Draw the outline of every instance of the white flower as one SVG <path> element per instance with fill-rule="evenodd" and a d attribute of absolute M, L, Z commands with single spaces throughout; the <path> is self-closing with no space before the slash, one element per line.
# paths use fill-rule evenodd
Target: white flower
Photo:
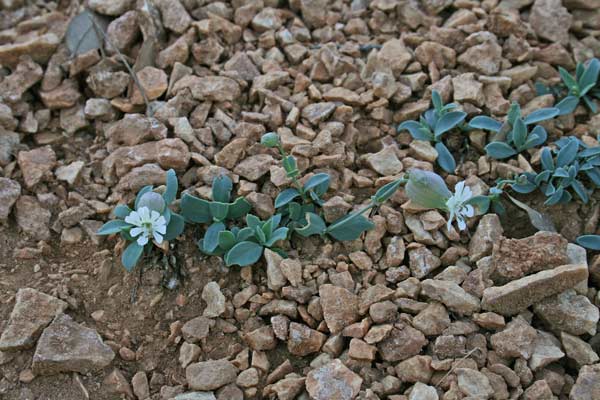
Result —
<path fill-rule="evenodd" d="M 166 221 L 164 217 L 160 215 L 157 211 L 151 210 L 147 207 L 140 207 L 137 211 L 133 211 L 125 218 L 125 222 L 136 226 L 130 230 L 130 234 L 133 238 L 138 237 L 137 240 L 138 245 L 143 246 L 147 244 L 150 237 L 153 237 L 156 243 L 160 244 L 163 240 L 163 236 L 166 232 Z"/>
<path fill-rule="evenodd" d="M 474 216 L 474 209 L 472 205 L 466 203 L 473 197 L 473 193 L 469 187 L 465 186 L 465 182 L 461 181 L 455 185 L 455 192 L 446 202 L 446 206 L 450 214 L 448 220 L 447 227 L 449 231 L 451 228 L 453 219 L 457 219 L 459 230 L 464 230 L 466 226 L 465 218 Z"/>

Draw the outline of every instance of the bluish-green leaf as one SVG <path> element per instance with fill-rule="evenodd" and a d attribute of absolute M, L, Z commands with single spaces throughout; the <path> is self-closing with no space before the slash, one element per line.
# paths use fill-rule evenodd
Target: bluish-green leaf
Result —
<path fill-rule="evenodd" d="M 132 211 L 129 207 L 123 204 L 118 204 L 113 211 L 113 213 L 115 217 L 123 219 L 129 215 Z"/>
<path fill-rule="evenodd" d="M 153 190 L 153 186 L 152 185 L 149 185 L 142 187 L 136 196 L 135 202 L 134 205 L 134 209 L 136 210 L 138 209 L 138 205 L 141 198 L 144 194 Z"/>
<path fill-rule="evenodd" d="M 457 126 L 465 119 L 467 114 L 464 112 L 455 111 L 444 114 L 436 123 L 434 132 L 435 138 L 439 139 L 441 135 Z"/>
<path fill-rule="evenodd" d="M 305 192 L 312 190 L 321 197 L 326 192 L 329 187 L 330 181 L 330 176 L 326 173 L 319 173 L 310 177 L 305 184 L 303 188 Z"/>
<path fill-rule="evenodd" d="M 591 250 L 596 250 L 596 251 L 600 250 L 600 235 L 581 235 L 583 236 L 579 236 L 576 240 L 576 243 L 583 247 L 584 247 Z"/>
<path fill-rule="evenodd" d="M 234 234 L 232 232 L 224 230 L 224 231 L 219 232 L 218 237 L 218 246 L 224 250 L 227 251 L 233 247 L 236 243 L 236 238 Z"/>
<path fill-rule="evenodd" d="M 277 242 L 281 240 L 285 240 L 287 238 L 288 232 L 288 228 L 286 227 L 280 227 L 274 231 L 269 239 L 267 240 L 266 245 L 267 247 L 271 247 Z"/>
<path fill-rule="evenodd" d="M 517 154 L 515 150 L 507 144 L 503 142 L 490 142 L 485 148 L 487 155 L 495 159 L 502 159 L 510 157 Z"/>
<path fill-rule="evenodd" d="M 506 121 L 512 126 L 513 126 L 516 120 L 516 119 L 521 117 L 521 109 L 519 104 L 515 102 L 513 102 L 510 106 L 507 115 L 507 119 Z"/>
<path fill-rule="evenodd" d="M 228 212 L 227 217 L 229 219 L 236 219 L 246 215 L 252 208 L 251 204 L 243 197 L 238 197 L 234 202 L 229 204 Z"/>
<path fill-rule="evenodd" d="M 578 84 L 574 77 L 568 73 L 569 72 L 564 69 L 565 68 L 559 67 L 559 73 L 565 85 L 571 91 L 577 90 L 578 86 Z"/>
<path fill-rule="evenodd" d="M 293 178 L 297 176 L 298 176 L 299 172 L 297 168 L 297 165 L 296 160 L 293 156 L 289 155 L 285 157 L 284 157 L 282 161 L 282 164 L 288 178 Z"/>
<path fill-rule="evenodd" d="M 220 175 L 213 180 L 212 187 L 212 199 L 217 202 L 225 203 L 229 203 L 230 199 L 231 193 L 233 186 L 232 180 L 226 175 Z"/>
<path fill-rule="evenodd" d="M 554 192 L 545 202 L 544 204 L 549 206 L 552 205 L 558 204 L 561 200 L 563 196 L 564 190 L 562 187 L 558 187 Z"/>
<path fill-rule="evenodd" d="M 363 233 L 374 228 L 374 223 L 362 215 L 358 215 L 348 214 L 335 222 L 327 228 L 326 232 L 335 239 L 341 241 L 349 241 L 358 239 L 361 235 Z"/>
<path fill-rule="evenodd" d="M 579 95 L 584 95 L 597 83 L 600 70 L 600 61 L 594 57 L 588 64 L 579 81 L 579 86 L 582 91 Z"/>
<path fill-rule="evenodd" d="M 219 243 L 219 233 L 226 230 L 226 228 L 224 224 L 220 222 L 216 222 L 211 224 L 207 230 L 203 239 L 204 249 L 207 253 L 212 253 L 217 247 Z"/>
<path fill-rule="evenodd" d="M 554 162 L 551 153 L 550 149 L 548 147 L 544 147 L 542 150 L 541 155 L 541 159 L 542 167 L 546 170 L 554 170 Z"/>
<path fill-rule="evenodd" d="M 547 120 L 554 118 L 560 114 L 560 110 L 555 107 L 550 108 L 542 108 L 534 111 L 527 115 L 524 119 L 524 124 L 528 125 Z"/>
<path fill-rule="evenodd" d="M 128 272 L 131 272 L 134 268 L 139 260 L 143 252 L 144 247 L 136 243 L 138 242 L 132 242 L 127 246 L 122 255 L 121 260 L 123 265 Z"/>
<path fill-rule="evenodd" d="M 513 126 L 512 135 L 512 140 L 516 147 L 518 148 L 522 147 L 525 143 L 527 136 L 527 128 L 522 118 L 517 118 Z"/>
<path fill-rule="evenodd" d="M 570 140 L 568 144 L 562 148 L 560 150 L 557 155 L 556 162 L 557 167 L 565 166 L 571 164 L 575 160 L 579 148 L 579 144 L 577 140 Z"/>
<path fill-rule="evenodd" d="M 434 140 L 433 134 L 429 132 L 422 129 L 422 125 L 419 122 L 410 120 L 411 121 L 406 121 L 402 123 L 398 126 L 397 131 L 400 132 L 404 130 L 408 130 L 412 137 L 417 140 L 430 141 Z"/>
<path fill-rule="evenodd" d="M 443 102 L 440 95 L 438 91 L 434 90 L 433 89 L 431 94 L 432 98 L 432 103 L 436 111 L 439 113 L 441 112 L 443 106 Z"/>
<path fill-rule="evenodd" d="M 140 199 L 138 203 L 138 210 L 145 207 L 152 211 L 156 211 L 161 214 L 163 213 L 167 204 L 163 196 L 158 193 L 151 191 L 143 194 Z"/>
<path fill-rule="evenodd" d="M 297 228 L 295 231 L 301 236 L 306 237 L 317 234 L 320 235 L 324 234 L 326 230 L 326 226 L 325 222 L 321 217 L 314 213 L 306 213 L 307 224 L 301 228 Z"/>
<path fill-rule="evenodd" d="M 427 208 L 444 210 L 446 207 L 446 202 L 452 195 L 443 179 L 434 172 L 415 169 L 409 171 L 409 179 L 405 188 L 405 193 L 410 200 L 417 205 Z"/>
<path fill-rule="evenodd" d="M 167 229 L 163 239 L 168 241 L 172 240 L 181 235 L 185 227 L 185 221 L 183 217 L 175 213 L 171 213 L 171 218 L 167 226 Z"/>
<path fill-rule="evenodd" d="M 210 203 L 207 201 L 185 193 L 182 197 L 180 206 L 182 215 L 188 222 L 197 223 L 207 223 L 212 221 L 212 215 L 210 209 Z"/>
<path fill-rule="evenodd" d="M 560 111 L 560 116 L 572 113 L 576 108 L 579 103 L 579 98 L 575 96 L 567 96 L 558 103 L 555 107 L 559 109 Z"/>
<path fill-rule="evenodd" d="M 598 112 L 598 108 L 594 102 L 589 96 L 586 95 L 582 97 L 582 98 L 587 107 L 588 107 L 593 114 L 595 114 Z"/>
<path fill-rule="evenodd" d="M 580 181 L 574 179 L 572 183 L 571 181 L 571 186 L 580 199 L 586 204 L 589 202 L 589 195 L 587 190 Z"/>
<path fill-rule="evenodd" d="M 98 235 L 108 235 L 120 232 L 125 229 L 128 229 L 132 227 L 132 225 L 122 220 L 112 220 L 104 224 L 96 233 Z"/>
<path fill-rule="evenodd" d="M 253 264 L 257 262 L 260 258 L 263 252 L 263 247 L 255 242 L 244 241 L 239 243 L 234 246 L 225 254 L 224 259 L 227 266 L 239 265 L 240 266 L 248 266 Z"/>
<path fill-rule="evenodd" d="M 483 215 L 487 213 L 489 209 L 490 205 L 490 200 L 489 196 L 479 195 L 473 197 L 467 201 L 467 205 L 468 204 L 472 205 L 475 209 L 476 211 L 476 215 Z"/>
<path fill-rule="evenodd" d="M 488 130 L 495 132 L 499 132 L 502 126 L 502 123 L 494 119 L 487 116 L 477 116 L 472 119 L 469 123 L 469 127 L 476 129 Z"/>
<path fill-rule="evenodd" d="M 262 222 L 259 218 L 252 214 L 248 214 L 246 217 L 246 225 L 251 228 L 254 229 L 257 227 L 261 226 Z"/>
<path fill-rule="evenodd" d="M 236 241 L 240 242 L 241 241 L 245 241 L 253 237 L 254 237 L 254 231 L 253 229 L 249 227 L 245 227 L 240 230 L 239 231 L 236 236 Z"/>
<path fill-rule="evenodd" d="M 223 221 L 227 218 L 229 211 L 229 207 L 231 206 L 227 203 L 224 203 L 213 201 L 209 203 L 209 206 L 211 214 L 216 221 Z"/>
<path fill-rule="evenodd" d="M 435 148 L 438 153 L 437 164 L 448 173 L 453 173 L 456 168 L 456 163 L 452 155 L 445 145 L 441 142 L 437 142 L 435 145 Z"/>
<path fill-rule="evenodd" d="M 533 129 L 529 135 L 527 142 L 525 144 L 526 149 L 537 147 L 545 143 L 547 139 L 547 133 L 544 127 L 540 125 L 536 125 Z"/>
<path fill-rule="evenodd" d="M 375 194 L 372 199 L 378 204 L 382 204 L 386 201 L 396 192 L 398 188 L 405 180 L 397 179 L 397 180 L 390 182 L 379 188 Z"/>
<path fill-rule="evenodd" d="M 166 174 L 166 188 L 162 196 L 164 200 L 167 205 L 171 204 L 175 199 L 177 195 L 178 187 L 178 182 L 176 174 L 173 169 L 169 169 Z"/>

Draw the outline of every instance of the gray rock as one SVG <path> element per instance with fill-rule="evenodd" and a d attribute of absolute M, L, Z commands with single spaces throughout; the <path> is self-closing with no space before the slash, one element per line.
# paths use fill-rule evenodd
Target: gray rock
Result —
<path fill-rule="evenodd" d="M 533 351 L 529 360 L 529 366 L 533 372 L 551 363 L 559 360 L 565 355 L 561 349 L 561 345 L 559 340 L 551 334 L 543 331 L 537 330 L 537 337 L 534 344 Z"/>
<path fill-rule="evenodd" d="M 60 314 L 66 310 L 68 306 L 64 301 L 31 288 L 21 288 L 16 295 L 15 305 L 12 311 L 6 327 L 0 338 L 0 351 L 15 350 L 31 348 L 42 332 L 43 329 L 52 321 L 54 317 Z"/>
<path fill-rule="evenodd" d="M 344 365 L 338 358 L 329 363 L 309 372 L 306 379 L 306 388 L 311 398 L 315 400 L 352 400 L 357 396 L 363 381 L 363 379 Z"/>
<path fill-rule="evenodd" d="M 231 362 L 225 359 L 219 360 L 212 360 L 191 364 L 186 369 L 186 377 L 189 387 L 194 390 L 207 391 L 215 390 L 230 383 L 235 382 L 237 375 L 237 370 Z"/>
<path fill-rule="evenodd" d="M 203 313 L 203 316 L 211 318 L 214 318 L 219 316 L 225 312 L 225 296 L 221 292 L 219 285 L 215 282 L 208 282 L 205 286 L 202 292 L 202 299 L 208 304 Z"/>
<path fill-rule="evenodd" d="M 578 377 L 569 394 L 569 400 L 595 400 L 600 399 L 600 364 L 594 364 L 596 365 L 585 366 L 580 369 Z"/>
<path fill-rule="evenodd" d="M 174 397 L 172 400 L 217 400 L 213 392 L 187 392 L 189 393 L 180 394 Z"/>
<path fill-rule="evenodd" d="M 0 220 L 5 220 L 11 212 L 12 207 L 19 197 L 21 193 L 21 187 L 19 183 L 13 180 L 4 177 L 0 177 Z"/>
<path fill-rule="evenodd" d="M 561 340 L 567 356 L 568 357 L 575 361 L 578 366 L 588 365 L 597 363 L 600 359 L 598 355 L 593 349 L 591 345 L 576 336 L 563 332 L 561 334 Z"/>
<path fill-rule="evenodd" d="M 536 314 L 554 330 L 567 332 L 573 335 L 581 335 L 588 333 L 592 336 L 596 334 L 597 326 L 600 317 L 600 313 L 597 307 L 591 303 L 587 297 L 578 294 L 573 290 L 568 290 L 560 294 L 544 299 L 540 303 L 534 304 L 534 310 Z"/>
<path fill-rule="evenodd" d="M 458 285 L 455 282 L 432 279 L 427 279 L 421 283 L 422 294 L 430 299 L 438 301 L 444 304 L 450 310 L 465 315 L 470 315 L 480 310 L 480 302 L 478 298 L 468 293 Z"/>
<path fill-rule="evenodd" d="M 99 334 L 94 330 L 78 324 L 67 315 L 61 313 L 54 320 L 43 332 L 37 345 L 32 364 L 33 372 L 37 375 L 50 375 L 65 372 L 73 372 L 86 373 L 104 368 L 111 363 L 115 355 L 112 349 L 103 342 Z"/>
<path fill-rule="evenodd" d="M 481 219 L 469 245 L 469 257 L 472 262 L 476 262 L 482 258 L 491 254 L 494 243 L 499 240 L 503 233 L 503 229 L 500 223 L 498 216 L 494 214 L 486 214 Z"/>

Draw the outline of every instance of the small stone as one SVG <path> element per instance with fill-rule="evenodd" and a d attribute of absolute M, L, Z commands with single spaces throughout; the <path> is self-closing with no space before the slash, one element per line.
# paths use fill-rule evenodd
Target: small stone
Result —
<path fill-rule="evenodd" d="M 313 125 L 317 125 L 321 122 L 324 122 L 333 113 L 336 108 L 335 103 L 331 102 L 322 102 L 318 103 L 313 103 L 308 105 L 302 109 L 302 117 L 309 121 Z"/>
<path fill-rule="evenodd" d="M 172 91 L 174 95 L 184 89 L 189 89 L 195 99 L 203 101 L 216 101 L 220 102 L 237 100 L 241 94 L 241 89 L 238 83 L 234 80 L 230 78 L 224 77 L 211 76 L 201 77 L 190 75 L 184 77 L 177 81 L 173 87 Z"/>
<path fill-rule="evenodd" d="M 253 29 L 259 32 L 264 32 L 270 30 L 275 30 L 279 29 L 282 25 L 282 19 L 279 10 L 269 7 L 267 7 L 253 17 L 251 24 Z"/>
<path fill-rule="evenodd" d="M 358 394 L 362 384 L 363 379 L 345 366 L 338 358 L 331 362 L 309 372 L 306 379 L 306 389 L 313 400 L 353 400 Z"/>
<path fill-rule="evenodd" d="M 6 178 L 0 176 L 0 220 L 6 220 L 10 213 L 13 206 L 21 194 L 21 188 L 20 184 L 16 181 Z"/>
<path fill-rule="evenodd" d="M 202 292 L 202 299 L 208 304 L 203 313 L 203 316 L 210 318 L 215 318 L 219 316 L 224 313 L 226 308 L 225 303 L 225 296 L 221 292 L 219 285 L 215 282 L 208 282 L 205 286 Z"/>
<path fill-rule="evenodd" d="M 249 346 L 252 350 L 261 351 L 273 350 L 276 346 L 277 342 L 274 334 L 272 326 L 263 326 L 245 334 L 243 337 L 245 341 Z"/>
<path fill-rule="evenodd" d="M 469 294 L 457 284 L 453 282 L 433 279 L 427 279 L 421 283 L 421 293 L 428 298 L 441 302 L 450 310 L 465 315 L 471 315 L 480 310 L 480 303 L 479 299 Z"/>
<path fill-rule="evenodd" d="M 38 342 L 32 362 L 32 369 L 36 375 L 51 375 L 63 372 L 78 372 L 83 374 L 101 369 L 109 365 L 116 356 L 110 347 L 104 344 L 99 334 L 94 330 L 80 325 L 73 321 L 68 315 L 60 314 L 54 320 L 43 332 Z"/>
<path fill-rule="evenodd" d="M 166 73 L 161 69 L 149 66 L 148 66 L 137 72 L 138 79 L 149 101 L 157 99 L 165 93 L 168 87 L 168 79 Z M 137 85 L 134 85 L 133 93 L 131 97 L 131 102 L 134 104 L 144 104 L 144 99 Z"/>
<path fill-rule="evenodd" d="M 375 358 L 378 349 L 374 346 L 370 345 L 359 339 L 353 338 L 350 342 L 348 353 L 350 357 L 358 360 L 362 360 L 373 361 Z"/>
<path fill-rule="evenodd" d="M 26 55 L 30 56 L 33 61 L 40 64 L 46 64 L 55 52 L 61 40 L 55 33 L 45 33 L 47 34 L 30 36 L 26 35 L 27 40 L 19 41 L 18 43 L 6 44 L 0 46 L 0 64 L 8 66 L 16 66 L 19 62 L 21 56 Z"/>
<path fill-rule="evenodd" d="M 34 196 L 22 196 L 16 201 L 15 212 L 16 220 L 19 227 L 27 234 L 39 240 L 46 240 L 50 238 L 50 231 L 48 226 L 50 221 L 51 215 L 50 211 L 43 207 Z"/>
<path fill-rule="evenodd" d="M 504 330 L 491 336 L 490 341 L 492 347 L 501 357 L 512 358 L 521 358 L 528 360 L 533 353 L 537 333 L 522 317 L 516 317 L 510 322 L 509 322 Z"/>
<path fill-rule="evenodd" d="M 409 62 L 412 60 L 412 55 L 409 49 L 408 50 L 403 41 L 399 39 L 392 39 L 385 42 L 379 52 L 378 57 L 379 61 L 384 65 L 388 66 L 393 72 L 396 77 L 399 77 L 404 71 Z"/>
<path fill-rule="evenodd" d="M 551 42 L 558 42 L 564 45 L 569 44 L 569 30 L 573 21 L 573 18 L 562 4 L 561 0 L 536 0 L 531 9 L 531 13 L 529 19 L 531 26 L 537 35 L 541 38 Z"/>
<path fill-rule="evenodd" d="M 477 106 L 483 106 L 485 102 L 485 98 L 483 94 L 483 84 L 475 79 L 475 73 L 464 73 L 452 79 L 454 90 L 454 100 L 458 102 L 469 102 Z"/>
<path fill-rule="evenodd" d="M 455 370 L 458 380 L 458 386 L 461 392 L 467 396 L 470 396 L 477 399 L 489 399 L 495 392 L 491 385 L 489 380 L 486 375 L 476 370 L 468 368 L 458 368 Z"/>
<path fill-rule="evenodd" d="M 88 5 L 92 10 L 104 15 L 113 16 L 118 16 L 124 13 L 133 6 L 133 0 L 89 0 Z"/>
<path fill-rule="evenodd" d="M 502 48 L 495 39 L 487 39 L 485 42 L 469 48 L 458 57 L 458 62 L 468 67 L 475 72 L 486 75 L 496 75 L 500 69 L 502 58 Z"/>
<path fill-rule="evenodd" d="M 493 244 L 497 242 L 502 237 L 503 231 L 500 221 L 497 215 L 493 214 L 486 214 L 480 220 L 476 231 L 471 240 L 469 247 L 469 259 L 473 262 L 479 261 L 482 258 L 491 254 L 493 248 Z"/>
<path fill-rule="evenodd" d="M 529 360 L 529 366 L 533 372 L 551 363 L 559 360 L 565 355 L 561 350 L 560 342 L 552 334 L 538 330 L 538 334 L 534 344 L 533 351 Z"/>
<path fill-rule="evenodd" d="M 192 343 L 196 343 L 208 337 L 210 329 L 215 324 L 214 320 L 210 319 L 205 316 L 199 316 L 185 323 L 181 329 L 181 333 L 186 341 Z"/>
<path fill-rule="evenodd" d="M 75 183 L 80 175 L 82 170 L 84 166 L 84 161 L 76 161 L 68 165 L 57 168 L 55 172 L 57 179 L 64 181 L 71 185 Z"/>
<path fill-rule="evenodd" d="M 552 391 L 546 380 L 538 380 L 526 389 L 522 396 L 522 400 L 551 400 L 556 399 Z"/>
<path fill-rule="evenodd" d="M 428 336 L 436 336 L 441 334 L 451 323 L 449 315 L 445 307 L 439 303 L 430 303 L 426 308 L 413 318 L 412 325 Z"/>
<path fill-rule="evenodd" d="M 323 310 L 323 315 L 326 323 L 331 333 L 335 334 L 341 332 L 347 326 L 357 321 L 359 317 L 358 308 L 358 296 L 343 288 L 328 284 L 319 286 L 320 303 Z"/>
<path fill-rule="evenodd" d="M 138 371 L 132 378 L 132 384 L 133 392 L 139 400 L 143 400 L 150 397 L 150 389 L 148 379 L 146 373 L 142 371 Z"/>
<path fill-rule="evenodd" d="M 156 5 L 160 12 L 164 26 L 174 32 L 180 34 L 184 33 L 192 23 L 192 19 L 182 4 L 179 0 L 158 0 Z"/>
<path fill-rule="evenodd" d="M 288 344 L 288 351 L 292 354 L 299 356 L 305 356 L 314 353 L 319 352 L 327 337 L 323 334 L 304 325 L 295 322 L 291 322 L 289 327 Z"/>
<path fill-rule="evenodd" d="M 565 332 L 561 332 L 561 339 L 563 347 L 567 356 L 568 357 L 575 361 L 578 367 L 598 363 L 600 359 L 598 355 L 593 349 L 591 345 L 576 336 L 569 334 Z"/>
<path fill-rule="evenodd" d="M 233 171 L 237 174 L 252 182 L 253 182 L 259 179 L 268 172 L 269 172 L 270 168 L 274 161 L 273 157 L 269 155 L 265 154 L 257 154 L 249 157 L 238 163 L 235 167 Z"/>
<path fill-rule="evenodd" d="M 19 167 L 21 170 L 26 187 L 31 188 L 41 181 L 45 177 L 50 174 L 56 163 L 56 155 L 50 146 L 44 146 L 28 151 L 22 151 L 18 153 L 18 159 Z"/>
<path fill-rule="evenodd" d="M 422 349 L 428 342 L 424 335 L 418 330 L 410 326 L 406 326 L 401 329 L 394 327 L 387 338 L 377 344 L 378 350 L 381 357 L 386 361 L 395 362 L 404 360 L 420 353 Z"/>
<path fill-rule="evenodd" d="M 385 146 L 380 152 L 367 155 L 365 159 L 370 168 L 383 176 L 387 176 L 399 174 L 403 169 L 403 165 L 398 158 L 396 152 L 392 146 Z"/>
<path fill-rule="evenodd" d="M 560 294 L 547 298 L 538 303 L 534 304 L 534 310 L 537 315 L 554 330 L 567 332 L 573 335 L 582 335 L 587 333 L 593 336 L 596 334 L 597 325 L 600 318 L 600 313 L 597 307 L 590 302 L 587 297 L 577 294 L 575 290 L 568 290 Z"/>
<path fill-rule="evenodd" d="M 439 400 L 438 394 L 435 388 L 432 386 L 427 385 L 420 382 L 417 382 L 411 389 L 410 393 L 407 400 Z"/>
<path fill-rule="evenodd" d="M 215 390 L 219 388 L 235 381 L 237 377 L 237 370 L 230 361 L 224 359 L 220 360 L 210 360 L 189 365 L 186 369 L 186 379 L 190 388 L 194 390 L 207 391 Z"/>
<path fill-rule="evenodd" d="M 280 270 L 285 277 L 290 283 L 294 287 L 298 287 L 303 283 L 302 274 L 302 264 L 298 259 L 287 258 L 283 259 L 279 265 Z"/>
<path fill-rule="evenodd" d="M 287 279 L 280 269 L 280 264 L 283 260 L 283 257 L 277 253 L 274 252 L 269 249 L 265 249 L 264 254 L 265 259 L 267 264 L 267 280 L 269 288 L 276 291 L 281 289 L 287 283 Z"/>
<path fill-rule="evenodd" d="M 600 398 L 600 364 L 596 364 L 594 365 L 587 365 L 582 367 L 579 371 L 578 377 L 569 394 L 569 400 L 594 400 Z"/>
<path fill-rule="evenodd" d="M 116 395 L 120 397 L 123 396 L 129 398 L 133 398 L 133 393 L 132 389 L 127 380 L 122 373 L 122 372 L 115 368 L 109 375 L 107 375 L 103 382 L 106 392 Z"/>
<path fill-rule="evenodd" d="M 180 348 L 179 361 L 182 368 L 186 368 L 190 363 L 197 361 L 199 357 L 202 352 L 202 350 L 198 345 L 189 343 L 185 341 Z"/>
<path fill-rule="evenodd" d="M 431 356 L 416 355 L 397 364 L 395 369 L 397 377 L 403 382 L 414 383 L 418 382 L 429 383 L 434 372 L 431 366 L 432 360 Z"/>
<path fill-rule="evenodd" d="M 426 246 L 422 246 L 415 249 L 409 250 L 409 265 L 412 276 L 413 276 L 419 279 L 423 278 L 436 269 L 441 266 L 441 262 L 439 258 L 432 253 Z"/>

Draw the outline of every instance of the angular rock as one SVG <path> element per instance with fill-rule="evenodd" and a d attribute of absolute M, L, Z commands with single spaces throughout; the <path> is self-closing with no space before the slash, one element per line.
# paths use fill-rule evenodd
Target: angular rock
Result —
<path fill-rule="evenodd" d="M 358 296 L 343 288 L 329 284 L 319 286 L 320 303 L 323 313 L 324 319 L 331 333 L 335 334 L 340 332 L 347 326 L 357 321 L 359 317 L 358 306 L 359 301 Z"/>
<path fill-rule="evenodd" d="M 274 161 L 273 157 L 269 155 L 265 154 L 258 154 L 249 157 L 237 164 L 234 169 L 234 173 L 239 175 L 250 181 L 255 181 L 257 180 L 268 172 L 269 172 L 270 168 Z"/>
<path fill-rule="evenodd" d="M 50 146 L 44 146 L 28 151 L 23 151 L 19 152 L 17 157 L 19 166 L 23 175 L 24 182 L 27 188 L 31 188 L 41 181 L 46 176 L 50 174 L 56 163 L 56 154 Z"/>
<path fill-rule="evenodd" d="M 168 87 L 168 79 L 166 73 L 161 69 L 149 66 L 148 66 L 137 72 L 138 80 L 144 91 L 148 100 L 151 101 L 157 99 L 165 93 Z M 144 99 L 137 85 L 134 85 L 131 101 L 134 104 L 145 104 Z"/>
<path fill-rule="evenodd" d="M 569 400 L 595 400 L 600 398 L 600 364 L 596 364 L 594 365 L 587 365 L 582 367 L 579 371 L 578 377 L 569 394 Z"/>
<path fill-rule="evenodd" d="M 219 360 L 212 360 L 191 364 L 186 369 L 186 379 L 189 386 L 192 390 L 208 391 L 212 391 L 235 381 L 237 377 L 237 370 L 233 364 L 229 361 L 224 359 Z"/>
<path fill-rule="evenodd" d="M 562 331 L 561 336 L 562 344 L 566 354 L 569 358 L 575 361 L 578 367 L 598 363 L 600 359 L 598 355 L 593 349 L 591 345 L 576 336 L 563 332 Z"/>
<path fill-rule="evenodd" d="M 522 358 L 528 360 L 533 353 L 537 334 L 536 330 L 529 325 L 521 316 L 513 318 L 507 325 L 505 329 L 491 336 L 490 341 L 492 348 L 502 357 Z"/>
<path fill-rule="evenodd" d="M 536 0 L 532 7 L 529 21 L 533 29 L 538 36 L 551 42 L 558 42 L 564 45 L 569 44 L 569 30 L 573 21 L 573 18 L 566 8 L 562 4 L 561 0 Z"/>
<path fill-rule="evenodd" d="M 306 389 L 313 400 L 352 400 L 357 396 L 363 381 L 361 377 L 353 372 L 344 365 L 339 359 L 336 359 L 323 366 L 309 372 L 306 379 Z"/>
<path fill-rule="evenodd" d="M 12 44 L 5 44 L 0 46 L 0 64 L 10 66 L 17 65 L 21 56 L 26 55 L 30 56 L 33 61 L 45 65 L 56 50 L 61 41 L 61 39 L 54 33 L 48 33 Z"/>
<path fill-rule="evenodd" d="M 575 290 L 568 290 L 560 294 L 547 298 L 538 303 L 534 304 L 534 311 L 538 317 L 546 323 L 554 330 L 567 332 L 573 335 L 581 335 L 586 334 L 595 335 L 600 317 L 600 313 L 597 307 L 591 303 L 587 297 L 577 294 Z"/>
<path fill-rule="evenodd" d="M 224 313 L 226 308 L 225 303 L 225 297 L 222 293 L 219 286 L 217 282 L 208 282 L 205 286 L 202 292 L 202 298 L 206 303 L 207 305 L 203 312 L 203 317 L 214 318 L 218 317 Z"/>
<path fill-rule="evenodd" d="M 561 349 L 560 341 L 555 337 L 552 334 L 538 330 L 536 339 L 534 344 L 533 351 L 529 360 L 529 366 L 533 372 L 551 363 L 559 360 L 565 355 Z"/>
<path fill-rule="evenodd" d="M 124 13 L 134 5 L 134 1 L 130 0 L 89 0 L 87 4 L 92 10 L 104 15 L 113 16 L 118 16 Z"/>
<path fill-rule="evenodd" d="M 427 247 L 424 246 L 409 250 L 409 265 L 412 276 L 413 276 L 419 279 L 423 278 L 436 269 L 441 266 L 441 260 L 436 256 Z"/>
<path fill-rule="evenodd" d="M 547 297 L 555 295 L 573 287 L 588 278 L 588 270 L 587 265 L 575 264 L 569 264 L 549 270 L 545 270 L 510 282 L 503 286 L 496 286 L 485 289 L 484 291 L 481 305 L 484 310 L 493 311 L 503 315 L 514 315 Z"/>
<path fill-rule="evenodd" d="M 31 196 L 21 196 L 17 201 L 15 207 L 15 215 L 18 226 L 28 235 L 39 240 L 48 240 L 50 237 L 49 225 L 51 216 L 51 212 L 42 206 L 36 198 Z"/>
<path fill-rule="evenodd" d="M 172 90 L 173 94 L 176 94 L 180 91 L 186 88 L 190 90 L 193 97 L 198 100 L 205 101 L 214 101 L 216 102 L 231 101 L 238 99 L 241 94 L 241 89 L 238 83 L 234 80 L 230 78 L 213 76 L 201 77 L 190 75 L 182 78 L 175 83 Z"/>
<path fill-rule="evenodd" d="M 471 315 L 480 310 L 480 302 L 478 298 L 468 293 L 458 285 L 455 282 L 432 279 L 427 279 L 421 283 L 421 294 L 429 298 L 441 302 L 450 310 L 465 315 Z"/>
<path fill-rule="evenodd" d="M 458 387 L 463 394 L 479 399 L 487 399 L 494 394 L 494 390 L 491 385 L 489 380 L 486 375 L 476 370 L 468 368 L 458 368 L 455 370 L 458 380 Z"/>
<path fill-rule="evenodd" d="M 157 120 L 141 114 L 126 114 L 123 118 L 113 123 L 105 130 L 105 134 L 113 146 L 131 146 L 148 141 L 162 140 L 167 138 L 167 130 L 166 126 Z"/>
<path fill-rule="evenodd" d="M 481 74 L 488 75 L 496 75 L 500 69 L 502 58 L 502 47 L 494 40 L 488 40 L 483 43 L 469 48 L 462 54 L 458 58 L 458 62 Z"/>
<path fill-rule="evenodd" d="M 192 22 L 192 19 L 181 2 L 178 0 L 158 0 L 156 5 L 160 12 L 164 26 L 168 29 L 179 34 L 183 34 L 188 28 Z"/>
<path fill-rule="evenodd" d="M 387 176 L 399 174 L 403 170 L 403 166 L 397 156 L 396 152 L 392 146 L 387 146 L 377 153 L 368 154 L 365 159 L 370 168 L 383 176 Z"/>
<path fill-rule="evenodd" d="M 486 214 L 480 220 L 475 233 L 472 237 L 469 246 L 469 258 L 472 263 L 478 261 L 482 258 L 491 254 L 493 248 L 493 244 L 501 238 L 503 233 L 503 229 L 500 223 L 500 220 L 496 214 Z"/>
<path fill-rule="evenodd" d="M 335 103 L 331 102 L 321 102 L 319 103 L 314 103 L 310 104 L 303 108 L 302 113 L 302 117 L 306 119 L 313 125 L 317 125 L 321 122 L 325 121 L 334 111 L 336 107 Z"/>
<path fill-rule="evenodd" d="M 20 184 L 16 181 L 6 178 L 0 176 L 0 220 L 5 220 L 10 213 L 13 206 L 21 194 L 21 188 Z"/>
<path fill-rule="evenodd" d="M 287 344 L 289 352 L 297 356 L 305 356 L 314 353 L 319 352 L 324 343 L 327 338 L 324 334 L 299 323 L 291 322 L 289 328 L 288 342 Z"/>
<path fill-rule="evenodd" d="M 386 361 L 395 362 L 407 359 L 420 353 L 422 349 L 428 342 L 424 335 L 418 330 L 410 326 L 406 326 L 401 329 L 395 326 L 387 337 L 387 338 L 377 344 L 378 350 L 381 357 Z"/>
<path fill-rule="evenodd" d="M 78 324 L 65 314 L 59 314 L 44 331 L 39 340 L 33 357 L 32 366 L 33 372 L 37 375 L 50 375 L 65 372 L 76 372 L 84 374 L 104 368 L 111 363 L 115 355 L 112 349 L 103 342 L 99 334 L 94 330 Z"/>
<path fill-rule="evenodd" d="M 15 299 L 15 305 L 0 339 L 0 351 L 10 351 L 24 349 L 33 347 L 33 346 L 45 327 L 58 315 L 62 313 L 67 309 L 68 305 L 63 301 L 31 288 L 21 288 L 17 293 Z"/>
<path fill-rule="evenodd" d="M 411 391 L 408 397 L 408 400 L 439 400 L 439 397 L 435 387 L 424 384 L 418 381 L 411 389 Z"/>

